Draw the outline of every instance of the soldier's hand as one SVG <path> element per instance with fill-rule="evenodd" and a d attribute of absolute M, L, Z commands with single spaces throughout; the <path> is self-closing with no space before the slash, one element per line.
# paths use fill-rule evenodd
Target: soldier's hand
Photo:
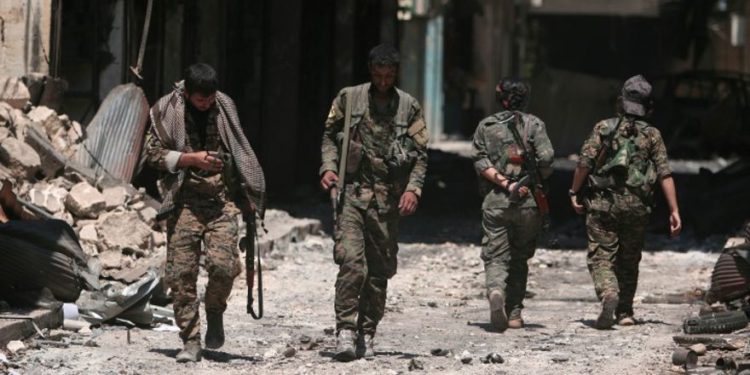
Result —
<path fill-rule="evenodd" d="M 326 171 L 322 177 L 320 183 L 321 187 L 326 191 L 330 189 L 338 180 L 338 178 L 337 174 L 332 171 Z"/>
<path fill-rule="evenodd" d="M 212 172 L 218 172 L 222 171 L 224 166 L 222 161 L 215 152 L 203 151 L 198 152 L 190 153 L 183 155 L 189 157 L 191 162 L 191 166 L 195 167 L 203 171 Z"/>
<path fill-rule="evenodd" d="M 518 190 L 518 196 L 522 198 L 528 195 L 530 191 L 528 187 L 526 186 L 521 186 Z M 512 182 L 508 187 L 508 191 L 511 192 L 516 188 L 517 182 Z"/>
<path fill-rule="evenodd" d="M 681 231 L 682 226 L 681 222 L 681 218 L 678 212 L 677 213 L 676 211 L 671 213 L 669 218 L 670 224 L 670 235 L 673 237 L 678 236 Z"/>
<path fill-rule="evenodd" d="M 416 194 L 411 191 L 407 191 L 401 196 L 398 208 L 399 208 L 401 216 L 407 216 L 411 215 L 415 212 L 418 205 L 418 198 Z"/>
<path fill-rule="evenodd" d="M 574 195 L 570 197 L 572 207 L 577 214 L 584 214 L 585 212 L 585 207 L 581 204 L 578 203 L 578 196 Z"/>

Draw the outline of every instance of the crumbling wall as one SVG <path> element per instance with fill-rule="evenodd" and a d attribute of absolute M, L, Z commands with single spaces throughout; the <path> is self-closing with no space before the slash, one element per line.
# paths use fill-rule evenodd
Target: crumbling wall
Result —
<path fill-rule="evenodd" d="M 16 76 L 22 76 L 31 72 L 40 72 L 45 73 L 49 72 L 51 23 L 52 15 L 51 6 L 52 0 L 5 0 L 0 2 L 0 71 L 3 75 Z"/>

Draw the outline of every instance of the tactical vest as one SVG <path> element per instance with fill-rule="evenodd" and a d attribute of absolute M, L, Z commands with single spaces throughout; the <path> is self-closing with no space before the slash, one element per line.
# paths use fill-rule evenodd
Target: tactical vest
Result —
<path fill-rule="evenodd" d="M 370 82 L 353 87 L 350 92 L 352 97 L 345 100 L 352 100 L 351 129 L 351 139 L 347 164 L 347 174 L 353 177 L 349 181 L 355 182 L 359 180 L 363 160 L 366 156 L 370 164 L 382 162 L 387 170 L 388 179 L 393 182 L 398 182 L 400 186 L 405 183 L 416 159 L 416 144 L 412 138 L 414 135 L 409 127 L 409 118 L 410 102 L 408 94 L 399 89 L 395 88 L 399 98 L 397 109 L 392 121 L 394 131 L 385 151 L 380 155 L 367 155 L 368 152 L 376 152 L 380 150 L 363 150 L 360 135 L 360 128 L 368 121 L 373 121 L 370 112 L 369 94 Z M 339 133 L 339 137 L 343 138 L 343 134 Z M 382 161 L 372 160 L 382 158 Z M 370 166 L 379 169 L 379 166 Z"/>
<path fill-rule="evenodd" d="M 652 204 L 653 189 L 657 178 L 655 165 L 651 158 L 653 145 L 645 130 L 650 126 L 641 120 L 623 119 L 615 135 L 611 136 L 617 126 L 618 118 L 606 120 L 606 124 L 602 129 L 600 135 L 605 141 L 611 139 L 611 146 L 607 153 L 604 164 L 593 173 L 592 180 L 592 188 L 626 195 L 631 194 L 640 198 L 642 202 L 648 206 Z"/>

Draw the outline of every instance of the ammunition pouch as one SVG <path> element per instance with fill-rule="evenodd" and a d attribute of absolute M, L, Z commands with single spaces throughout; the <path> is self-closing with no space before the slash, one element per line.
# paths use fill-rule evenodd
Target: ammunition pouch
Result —
<path fill-rule="evenodd" d="M 390 145 L 387 157 L 384 161 L 388 169 L 388 175 L 396 181 L 401 182 L 406 179 L 407 179 L 415 163 L 417 156 L 413 142 L 411 138 L 407 136 L 402 136 L 396 138 Z"/>
<path fill-rule="evenodd" d="M 346 173 L 350 175 L 355 173 L 358 171 L 362 161 L 364 153 L 363 146 L 357 134 L 354 130 L 354 126 L 352 124 L 352 135 L 349 144 L 348 152 L 346 156 Z M 343 134 L 339 132 L 338 137 L 339 144 L 343 145 Z"/>

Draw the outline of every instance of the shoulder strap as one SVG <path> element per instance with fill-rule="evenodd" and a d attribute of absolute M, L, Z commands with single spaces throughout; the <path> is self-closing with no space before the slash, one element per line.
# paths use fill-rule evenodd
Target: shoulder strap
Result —
<path fill-rule="evenodd" d="M 355 90 L 350 87 L 346 89 L 346 101 L 344 123 L 344 134 L 342 142 L 342 150 L 339 162 L 339 168 L 338 172 L 341 186 L 341 190 L 345 188 L 346 165 L 348 157 L 348 152 L 350 141 L 350 131 L 352 107 L 354 100 L 353 93 Z"/>

